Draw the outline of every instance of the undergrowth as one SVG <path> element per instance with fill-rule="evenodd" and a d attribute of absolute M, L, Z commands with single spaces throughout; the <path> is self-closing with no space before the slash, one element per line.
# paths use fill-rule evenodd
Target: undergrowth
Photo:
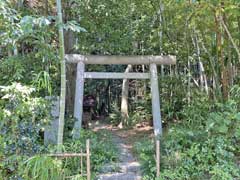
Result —
<path fill-rule="evenodd" d="M 240 169 L 239 165 L 240 149 L 240 114 L 238 105 L 235 101 L 231 100 L 225 103 L 216 103 L 211 105 L 206 102 L 203 106 L 204 100 L 194 103 L 192 106 L 186 106 L 181 112 L 184 119 L 178 124 L 169 125 L 170 127 L 167 133 L 161 138 L 161 174 L 159 178 L 156 178 L 156 168 L 154 155 L 155 153 L 154 141 L 150 139 L 144 139 L 134 144 L 134 150 L 141 162 L 143 167 L 143 180 L 150 180 L 154 179 L 161 180 L 208 180 L 229 180 L 240 179 Z"/>
<path fill-rule="evenodd" d="M 37 155 L 30 158 L 25 162 L 23 164 L 22 176 L 26 179 L 33 179 L 50 180 L 48 179 L 55 180 L 63 179 L 70 176 L 75 177 L 72 179 L 81 180 L 86 178 L 80 176 L 81 171 L 80 166 L 80 157 L 66 158 L 61 161 L 55 159 L 50 157 L 42 156 Z M 97 132 L 93 132 L 89 130 L 81 130 L 81 138 L 77 140 L 67 139 L 64 144 L 64 152 L 71 153 L 78 153 L 85 152 L 86 146 L 86 140 L 90 138 L 90 153 L 92 178 L 94 178 L 104 164 L 117 160 L 117 151 L 112 144 L 111 137 L 109 133 L 105 131 Z M 86 162 L 83 157 L 83 174 L 86 174 Z"/>

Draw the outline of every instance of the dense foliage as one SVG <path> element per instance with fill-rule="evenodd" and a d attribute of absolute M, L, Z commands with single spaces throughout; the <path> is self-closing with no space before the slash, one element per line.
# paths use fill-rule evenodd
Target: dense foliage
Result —
<path fill-rule="evenodd" d="M 15 83 L 3 89 L 1 93 L 2 94 L 0 102 L 1 109 L 0 114 L 0 133 L 2 141 L 0 150 L 2 157 L 1 157 L 3 165 L 2 163 L 1 174 L 7 176 L 13 174 L 17 169 L 19 161 L 25 158 L 23 157 L 32 155 L 36 153 L 40 153 L 44 148 L 42 145 L 43 138 L 40 135 L 43 128 L 49 121 L 49 116 L 48 105 L 46 101 L 42 98 L 37 98 L 32 96 L 33 91 L 34 89 L 22 85 L 17 83 Z"/>
<path fill-rule="evenodd" d="M 62 161 L 58 159 L 53 158 L 42 155 L 38 155 L 31 157 L 24 162 L 20 168 L 20 172 L 21 176 L 27 179 L 57 180 L 64 179 L 68 177 L 72 177 L 72 179 L 80 180 L 85 178 L 80 176 L 81 171 L 80 162 L 80 158 L 78 157 L 67 158 Z M 92 163 L 91 169 L 93 178 L 99 173 L 103 165 L 117 160 L 117 155 L 118 151 L 113 145 L 111 139 L 111 135 L 107 132 L 103 131 L 96 133 L 89 131 L 81 131 L 81 137 L 78 141 L 73 141 L 69 138 L 64 144 L 64 152 L 71 153 L 78 153 L 85 152 L 86 146 L 86 140 L 90 139 L 91 147 L 90 145 L 91 151 L 91 165 Z M 83 163 L 83 173 L 86 174 L 86 165 L 84 160 Z"/>
<path fill-rule="evenodd" d="M 176 55 L 178 64 L 169 66 L 159 66 L 159 86 L 161 101 L 162 120 L 164 124 L 165 133 L 162 139 L 161 179 L 239 179 L 240 133 L 240 76 L 239 72 L 240 64 L 240 2 L 236 0 L 213 0 L 209 1 L 191 0 L 91 0 L 85 0 L 63 1 L 63 24 L 57 22 L 57 13 L 55 0 L 38 1 L 34 0 L 0 0 L 0 133 L 0 179 L 16 179 L 22 177 L 29 179 L 57 179 L 73 172 L 76 167 L 76 159 L 68 161 L 60 161 L 47 157 L 42 158 L 39 154 L 55 151 L 56 147 L 45 147 L 43 141 L 43 133 L 45 125 L 51 120 L 49 102 L 46 101 L 46 96 L 58 96 L 60 89 L 60 66 L 59 49 L 60 45 L 57 34 L 57 27 L 64 27 L 65 53 L 72 53 L 100 55 Z M 74 99 L 76 66 L 67 64 L 66 73 L 67 77 L 66 116 L 65 120 L 64 143 L 65 151 L 79 151 L 80 147 L 84 147 L 86 138 L 91 138 L 93 172 L 97 173 L 102 165 L 108 161 L 116 161 L 116 150 L 112 147 L 110 135 L 105 132 L 98 134 L 87 131 L 83 131 L 80 139 L 72 142 L 72 128 L 75 120 L 72 116 Z M 95 96 L 97 103 L 94 112 L 95 117 L 108 116 L 110 123 L 117 125 L 123 120 L 120 107 L 122 80 L 87 80 L 85 84 L 85 93 Z M 128 118 L 123 125 L 131 127 L 144 121 L 152 124 L 150 83 L 143 81 L 129 80 L 129 92 L 128 101 L 129 107 Z M 156 170 L 154 159 L 154 145 L 151 141 L 145 140 L 135 144 L 135 150 L 143 164 L 143 171 L 146 179 L 154 179 Z M 86 71 L 123 72 L 127 66 L 119 65 L 97 66 L 86 66 Z M 132 72 L 148 72 L 148 65 L 133 65 Z M 62 168 L 62 163 L 66 164 L 66 168 Z"/>
<path fill-rule="evenodd" d="M 190 106 L 185 107 L 182 111 L 183 117 L 183 121 L 177 124 L 170 124 L 167 134 L 162 137 L 161 144 L 162 153 L 161 164 L 161 176 L 159 179 L 205 179 L 222 179 L 227 180 L 240 178 L 239 158 L 240 152 L 239 146 L 240 142 L 239 132 L 240 120 L 240 115 L 239 106 L 235 101 L 231 100 L 223 104 L 218 103 L 214 104 L 210 104 L 206 98 L 202 97 L 198 97 L 194 103 Z M 145 179 L 154 179 L 156 169 L 154 156 L 155 150 L 153 142 L 145 139 L 141 142 L 135 144 L 135 150 L 143 165 L 143 171 L 145 175 Z"/>

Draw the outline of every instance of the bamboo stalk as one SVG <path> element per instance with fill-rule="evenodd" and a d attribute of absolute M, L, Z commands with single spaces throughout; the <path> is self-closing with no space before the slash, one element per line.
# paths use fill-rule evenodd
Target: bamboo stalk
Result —
<path fill-rule="evenodd" d="M 56 0 L 57 5 L 58 19 L 59 38 L 59 53 L 61 65 L 61 82 L 60 101 L 60 110 L 58 124 L 57 143 L 57 151 L 58 153 L 62 152 L 63 134 L 64 125 L 65 107 L 66 88 L 66 71 L 65 58 L 64 41 L 63 28 L 62 11 L 61 0 Z"/>

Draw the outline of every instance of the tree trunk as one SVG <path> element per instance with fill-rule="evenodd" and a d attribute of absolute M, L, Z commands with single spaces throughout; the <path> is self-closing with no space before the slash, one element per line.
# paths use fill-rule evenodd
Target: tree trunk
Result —
<path fill-rule="evenodd" d="M 144 96 L 145 96 L 147 89 L 147 82 L 148 81 L 144 80 L 143 87 L 143 93 L 142 91 L 143 95 Z M 144 74 L 145 72 L 145 65 L 142 65 L 142 70 Z"/>
<path fill-rule="evenodd" d="M 228 98 L 228 84 L 227 77 L 226 68 L 224 62 L 223 44 L 222 26 L 220 22 L 219 21 L 219 16 L 216 12 L 215 18 L 216 24 L 217 41 L 217 51 L 218 59 L 220 66 L 220 72 L 222 86 L 223 98 L 225 100 L 229 99 Z"/>
<path fill-rule="evenodd" d="M 200 87 L 201 91 L 204 91 L 205 89 L 207 95 L 208 93 L 208 88 L 206 76 L 204 72 L 204 69 L 203 64 L 201 60 L 200 49 L 198 41 L 199 41 L 196 34 L 195 35 L 194 39 L 192 36 L 192 41 L 195 49 L 196 49 L 197 58 L 199 69 L 199 73 Z"/>
<path fill-rule="evenodd" d="M 237 46 L 237 45 L 234 40 L 230 32 L 227 27 L 227 26 L 224 21 L 224 19 L 220 14 L 219 20 L 225 31 L 233 46 L 237 53 L 239 62 L 240 62 L 240 52 Z"/>
<path fill-rule="evenodd" d="M 129 88 L 129 84 L 128 79 L 123 79 L 122 89 L 121 106 L 121 124 L 120 122 L 119 127 L 123 127 L 121 126 L 126 125 L 128 117 L 129 117 L 128 112 L 128 100 Z M 132 65 L 128 65 L 125 71 L 127 73 L 131 71 L 132 69 Z"/>
<path fill-rule="evenodd" d="M 203 64 L 201 60 L 199 60 L 199 64 L 200 70 L 201 73 L 200 73 L 202 77 L 201 76 L 202 86 L 204 86 L 205 91 L 208 96 L 208 88 L 207 79 L 204 68 Z"/>
<path fill-rule="evenodd" d="M 66 112 L 69 114 L 73 114 L 74 106 L 75 89 L 76 79 L 76 75 L 77 65 L 74 63 L 68 63 L 66 66 L 66 78 L 67 82 L 66 97 Z M 65 31 L 64 34 L 64 38 L 65 50 L 66 54 L 69 54 L 74 53 L 74 45 L 75 39 L 74 32 L 72 31 Z"/>
<path fill-rule="evenodd" d="M 48 16 L 48 0 L 45 0 L 45 11 L 44 9 L 45 16 Z"/>
<path fill-rule="evenodd" d="M 23 0 L 18 0 L 17 3 L 17 8 L 20 9 L 23 5 Z"/>
<path fill-rule="evenodd" d="M 213 95 L 213 99 L 216 100 L 216 95 L 219 96 L 220 96 L 220 85 L 216 70 L 214 69 L 216 68 L 214 64 L 214 59 L 208 50 L 207 50 L 203 41 L 203 36 L 201 42 L 202 48 L 208 56 L 209 57 L 209 61 L 212 71 L 213 75 L 212 80 L 212 84 L 213 92 L 212 90 Z M 215 93 L 216 92 L 218 93 Z"/>
<path fill-rule="evenodd" d="M 188 80 L 187 93 L 187 97 L 188 105 L 190 105 L 191 99 L 191 64 L 190 59 L 188 54 L 188 73 L 187 77 L 188 75 Z"/>

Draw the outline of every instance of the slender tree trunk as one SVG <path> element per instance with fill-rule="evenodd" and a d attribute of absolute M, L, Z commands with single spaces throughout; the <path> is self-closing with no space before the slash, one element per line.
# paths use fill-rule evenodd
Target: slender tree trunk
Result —
<path fill-rule="evenodd" d="M 191 99 L 191 64 L 189 56 L 188 57 L 188 78 L 187 93 L 187 97 L 188 105 L 190 105 Z"/>
<path fill-rule="evenodd" d="M 204 78 L 204 87 L 207 95 L 209 95 L 208 81 L 207 76 L 205 72 L 204 68 L 203 66 Z"/>
<path fill-rule="evenodd" d="M 240 52 L 237 46 L 237 45 L 234 40 L 230 32 L 227 27 L 227 26 L 224 21 L 223 17 L 220 15 L 219 20 L 223 27 L 226 32 L 226 33 L 232 44 L 237 53 L 239 62 L 240 62 Z"/>
<path fill-rule="evenodd" d="M 169 66 L 169 71 L 170 81 L 172 82 L 174 76 L 174 72 L 176 77 L 177 77 L 177 66 L 176 64 L 173 68 L 172 65 Z M 169 105 L 170 104 L 172 104 L 173 90 L 173 83 L 171 83 L 170 88 Z"/>
<path fill-rule="evenodd" d="M 206 76 L 204 67 L 202 62 L 200 59 L 199 64 L 202 77 L 202 81 L 204 88 L 205 91 L 208 96 L 208 88 L 207 77 Z"/>
<path fill-rule="evenodd" d="M 129 84 L 128 79 L 123 79 L 122 89 L 121 106 L 121 117 L 122 115 L 121 124 L 120 122 L 119 127 L 121 127 L 127 123 L 127 120 L 129 116 L 128 113 L 128 100 L 129 88 Z M 127 73 L 131 71 L 132 69 L 132 65 L 128 65 L 125 71 Z"/>
<path fill-rule="evenodd" d="M 214 100 L 216 100 L 216 94 L 219 96 L 220 96 L 220 85 L 216 70 L 215 69 L 216 67 L 214 65 L 214 59 L 208 50 L 207 50 L 203 41 L 203 37 L 202 36 L 201 43 L 202 48 L 208 56 L 210 65 L 212 70 L 213 75 L 212 79 L 213 87 L 212 85 L 213 90 L 212 91 Z M 215 93 L 216 91 L 217 93 Z"/>
<path fill-rule="evenodd" d="M 234 77 L 233 72 L 232 57 L 232 52 L 230 42 L 228 42 L 228 58 L 227 69 L 229 80 L 228 78 L 228 83 L 230 87 L 233 86 L 233 81 Z"/>
<path fill-rule="evenodd" d="M 147 82 L 148 81 L 144 80 L 143 85 L 143 96 L 145 96 L 147 89 Z M 142 65 L 142 70 L 144 74 L 145 72 L 145 65 Z"/>
<path fill-rule="evenodd" d="M 159 47 L 160 55 L 163 55 L 163 29 L 164 25 L 163 20 L 163 16 L 164 6 L 162 0 L 160 0 L 159 5 L 159 28 L 160 26 L 159 35 Z M 164 65 L 161 65 L 161 79 L 160 77 L 161 81 L 164 77 Z M 162 94 L 164 92 L 164 88 L 162 85 L 160 90 Z"/>
<path fill-rule="evenodd" d="M 163 5 L 161 0 L 160 0 L 159 5 L 159 12 L 160 10 L 159 17 L 159 25 L 160 29 L 159 34 L 159 46 L 160 50 L 159 48 L 160 52 L 160 55 L 164 54 L 163 53 Z M 161 66 L 163 66 L 162 64 Z"/>
<path fill-rule="evenodd" d="M 48 0 L 45 0 L 45 9 L 44 10 L 45 16 L 48 16 Z"/>
<path fill-rule="evenodd" d="M 11 51 L 10 47 L 8 47 L 8 57 L 10 57 L 14 54 L 12 54 L 12 49 Z"/>
<path fill-rule="evenodd" d="M 219 20 L 219 16 L 216 12 L 215 18 L 216 24 L 217 40 L 217 50 L 218 60 L 220 65 L 220 69 L 221 81 L 222 85 L 223 99 L 226 100 L 228 99 L 228 90 L 227 75 L 225 66 L 224 61 L 223 44 L 222 26 Z"/>
<path fill-rule="evenodd" d="M 17 8 L 20 9 L 23 5 L 23 0 L 18 0 L 17 3 Z"/>
<path fill-rule="evenodd" d="M 201 61 L 200 55 L 200 51 L 198 45 L 197 46 L 197 50 L 198 62 L 199 70 L 200 84 L 201 91 L 203 91 L 204 84 L 203 71 L 203 65 Z"/>
<path fill-rule="evenodd" d="M 17 45 L 14 45 L 14 48 L 13 53 L 15 57 L 16 55 L 17 57 L 18 53 Z"/>
<path fill-rule="evenodd" d="M 196 49 L 197 58 L 199 69 L 199 73 L 200 87 L 201 91 L 203 91 L 206 83 L 204 80 L 204 71 L 203 64 L 201 60 L 200 51 L 200 49 L 197 36 L 195 34 L 195 37 L 192 37 L 192 41 L 195 49 Z M 208 94 L 208 90 L 209 89 L 205 88 L 207 94 Z"/>
<path fill-rule="evenodd" d="M 67 87 L 66 92 L 66 113 L 73 114 L 74 106 L 75 91 L 76 77 L 77 65 L 74 63 L 68 63 L 70 64 L 66 64 L 66 83 Z M 74 32 L 69 30 L 68 31 L 64 31 L 64 42 L 65 52 L 68 54 L 74 53 L 74 45 L 75 39 Z"/>
<path fill-rule="evenodd" d="M 57 4 L 58 20 L 59 38 L 59 52 L 61 67 L 61 83 L 60 102 L 60 111 L 58 124 L 57 143 L 57 152 L 59 153 L 62 151 L 63 137 L 64 124 L 65 108 L 66 87 L 66 77 L 65 62 L 64 55 L 65 57 L 64 42 L 63 28 L 62 11 L 61 0 L 57 0 Z"/>
<path fill-rule="evenodd" d="M 111 112 L 111 81 L 109 81 L 108 92 L 108 112 Z"/>
<path fill-rule="evenodd" d="M 203 85 L 205 90 L 205 91 L 208 96 L 208 86 L 207 79 L 204 68 L 203 64 L 201 60 L 199 42 L 199 40 L 196 34 L 196 44 L 197 50 L 198 60 L 200 69 L 200 73 L 201 85 L 203 89 Z"/>

